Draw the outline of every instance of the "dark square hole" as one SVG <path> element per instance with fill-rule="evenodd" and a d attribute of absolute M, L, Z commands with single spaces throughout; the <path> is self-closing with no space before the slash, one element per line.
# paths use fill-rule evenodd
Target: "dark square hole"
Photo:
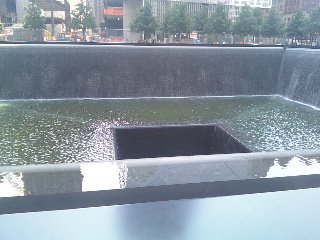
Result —
<path fill-rule="evenodd" d="M 127 159 L 150 158 L 161 157 L 183 156 L 202 155 L 220 154 L 239 153 L 247 153 L 252 151 L 223 129 L 215 124 L 211 125 L 184 125 L 162 126 L 151 126 L 129 127 L 118 127 L 114 128 L 115 149 L 116 160 Z"/>

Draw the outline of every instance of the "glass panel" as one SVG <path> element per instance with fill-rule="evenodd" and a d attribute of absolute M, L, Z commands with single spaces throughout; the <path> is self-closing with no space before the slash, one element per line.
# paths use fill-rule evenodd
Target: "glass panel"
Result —
<path fill-rule="evenodd" d="M 320 211 L 320 189 L 301 190 L 225 197 L 149 203 L 94 208 L 6 215 L 0 216 L 1 238 L 7 240 L 24 238 L 33 240 L 54 239 L 80 239 L 111 239 L 115 240 L 168 239 L 182 240 L 207 239 L 235 240 L 233 239 L 260 240 L 307 239 L 315 240 L 320 238 L 320 225 L 318 218 Z"/>

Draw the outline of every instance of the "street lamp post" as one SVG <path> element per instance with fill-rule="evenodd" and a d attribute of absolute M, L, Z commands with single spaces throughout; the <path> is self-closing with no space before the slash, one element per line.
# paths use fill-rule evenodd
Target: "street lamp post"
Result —
<path fill-rule="evenodd" d="M 54 22 L 53 7 L 53 1 L 55 0 L 51 0 L 51 38 L 53 41 L 54 33 Z"/>

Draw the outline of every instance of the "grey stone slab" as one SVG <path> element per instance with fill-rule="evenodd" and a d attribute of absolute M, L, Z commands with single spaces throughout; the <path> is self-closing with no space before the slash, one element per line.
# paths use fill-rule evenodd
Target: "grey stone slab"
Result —
<path fill-rule="evenodd" d="M 168 185 L 173 183 L 177 184 L 192 183 L 209 182 L 222 181 L 233 180 L 237 180 L 240 178 L 232 172 L 223 162 L 216 162 L 209 164 L 205 163 L 176 165 L 176 164 L 157 166 L 153 167 L 154 169 L 151 173 L 149 169 L 141 167 L 135 168 L 128 172 L 128 178 L 126 187 L 154 186 L 164 185 Z"/>
<path fill-rule="evenodd" d="M 320 150 L 302 150 L 298 151 L 286 151 L 259 153 L 221 154 L 215 155 L 141 159 L 122 160 L 102 162 L 44 165 L 15 166 L 5 167 L 0 167 L 0 197 L 65 193 L 74 192 L 84 192 L 117 189 L 133 188 L 151 186 L 182 184 L 208 182 L 212 182 L 281 177 L 305 175 L 320 174 Z"/>

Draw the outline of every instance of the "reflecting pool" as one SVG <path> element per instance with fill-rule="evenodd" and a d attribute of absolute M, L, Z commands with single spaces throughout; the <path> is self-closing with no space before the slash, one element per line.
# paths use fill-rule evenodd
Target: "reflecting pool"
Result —
<path fill-rule="evenodd" d="M 139 125 L 188 124 L 217 123 L 239 140 L 254 151 L 266 151 L 320 148 L 320 111 L 316 109 L 276 96 L 258 96 L 242 97 L 156 98 L 126 99 L 85 99 L 63 100 L 26 100 L 0 101 L 0 165 L 10 165 L 101 161 L 114 159 L 114 152 L 112 126 Z"/>

